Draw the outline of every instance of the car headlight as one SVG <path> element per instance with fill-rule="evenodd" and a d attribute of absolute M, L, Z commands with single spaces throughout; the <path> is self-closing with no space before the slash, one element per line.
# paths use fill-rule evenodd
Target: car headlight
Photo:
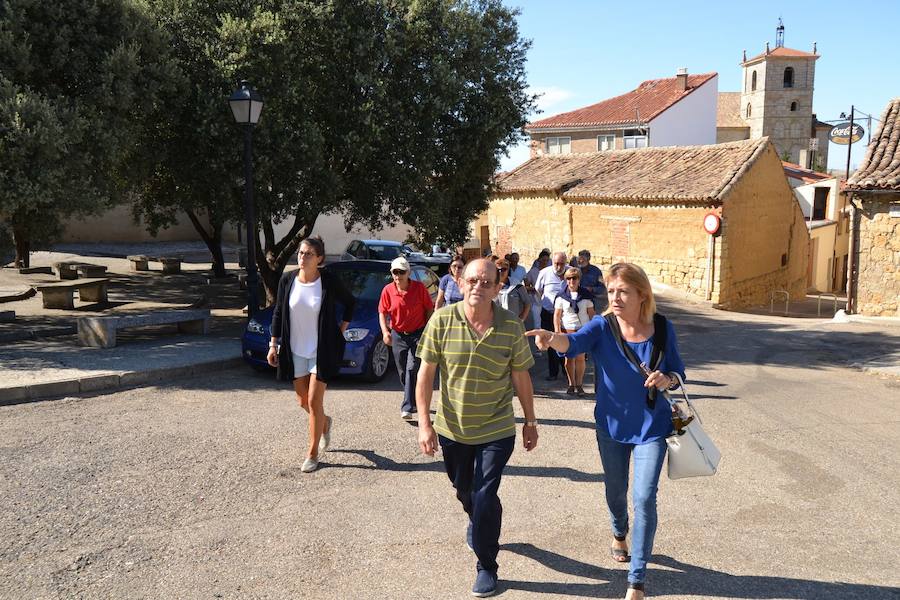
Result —
<path fill-rule="evenodd" d="M 247 331 L 253 333 L 265 335 L 267 333 L 264 325 L 253 319 L 248 322 Z"/>
<path fill-rule="evenodd" d="M 365 328 L 349 328 L 344 333 L 344 337 L 346 341 L 359 341 L 365 338 L 368 334 L 369 330 Z"/>

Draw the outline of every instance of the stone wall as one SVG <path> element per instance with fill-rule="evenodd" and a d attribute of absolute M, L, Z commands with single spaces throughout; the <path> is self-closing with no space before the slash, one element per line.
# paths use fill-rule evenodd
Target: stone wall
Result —
<path fill-rule="evenodd" d="M 801 208 L 784 175 L 782 164 L 770 143 L 749 171 L 737 183 L 724 201 L 723 207 L 722 258 L 723 270 L 721 274 L 723 292 L 718 301 L 725 309 L 767 304 L 774 290 L 787 290 L 793 300 L 805 298 L 809 245 L 809 235 Z"/>
<path fill-rule="evenodd" d="M 863 315 L 900 317 L 900 217 L 891 217 L 889 213 L 892 203 L 896 211 L 900 201 L 900 194 L 861 195 L 854 203 L 858 207 L 857 212 L 859 225 L 858 258 L 858 277 L 856 311 Z"/>
<path fill-rule="evenodd" d="M 492 244 L 509 241 L 510 247 L 521 254 L 522 264 L 529 265 L 544 246 L 554 251 L 564 251 L 570 256 L 582 249 L 588 249 L 592 254 L 592 262 L 604 269 L 615 262 L 628 261 L 641 265 L 652 279 L 692 293 L 702 298 L 706 298 L 707 235 L 702 229 L 702 219 L 709 207 L 699 206 L 645 204 L 621 205 L 583 200 L 564 201 L 554 194 L 517 194 L 494 196 L 488 210 Z M 714 281 L 713 300 L 717 301 L 719 290 L 718 281 Z M 716 258 L 714 270 L 719 270 L 720 261 Z"/>

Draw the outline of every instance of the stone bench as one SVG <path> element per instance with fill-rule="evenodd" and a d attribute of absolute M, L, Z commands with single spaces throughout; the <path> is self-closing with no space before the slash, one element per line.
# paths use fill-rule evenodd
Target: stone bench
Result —
<path fill-rule="evenodd" d="M 169 324 L 177 324 L 179 332 L 193 334 L 206 334 L 208 330 L 208 322 L 211 316 L 210 309 L 188 309 L 186 310 L 164 310 L 147 313 L 116 316 L 84 317 L 77 319 L 78 336 L 80 344 L 86 346 L 109 348 L 116 346 L 117 336 L 117 331 L 121 329 Z"/>
<path fill-rule="evenodd" d="M 150 257 L 143 255 L 131 255 L 126 258 L 132 262 L 132 271 L 149 271 L 149 263 Z"/>
<path fill-rule="evenodd" d="M 162 264 L 162 274 L 177 274 L 181 272 L 181 267 L 182 257 L 153 257 L 142 255 L 132 255 L 127 257 L 132 263 L 132 271 L 149 271 L 149 262 L 158 262 Z"/>
<path fill-rule="evenodd" d="M 107 292 L 108 278 L 96 278 L 94 279 L 77 279 L 70 282 L 64 281 L 54 283 L 34 285 L 34 289 L 41 293 L 44 308 L 65 309 L 74 309 L 74 292 L 78 290 L 80 301 L 85 302 L 107 302 Z"/>
<path fill-rule="evenodd" d="M 65 261 L 52 264 L 57 271 L 60 280 L 72 280 L 77 279 L 79 275 L 83 277 L 94 278 L 101 278 L 105 276 L 107 270 L 107 266 L 78 262 Z"/>

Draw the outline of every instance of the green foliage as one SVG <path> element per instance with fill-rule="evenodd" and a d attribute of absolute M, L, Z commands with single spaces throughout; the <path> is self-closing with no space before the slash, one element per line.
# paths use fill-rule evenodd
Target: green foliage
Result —
<path fill-rule="evenodd" d="M 534 98 L 526 94 L 524 63 L 527 43 L 519 38 L 514 14 L 497 0 L 262 0 L 258 2 L 154 0 L 150 4 L 173 42 L 178 62 L 190 83 L 163 137 L 169 151 L 145 189 L 140 211 L 151 223 L 164 224 L 182 210 L 202 209 L 212 221 L 241 220 L 241 130 L 234 125 L 225 99 L 242 78 L 249 81 L 264 95 L 265 107 L 254 133 L 254 194 L 263 240 L 258 249 L 264 282 L 270 288 L 303 237 L 309 234 L 319 214 L 341 212 L 348 227 L 361 222 L 374 229 L 402 220 L 414 227 L 419 238 L 457 244 L 467 239 L 470 219 L 486 208 L 490 182 L 503 152 L 519 139 Z M 294 224 L 285 239 L 276 240 L 273 224 L 285 221 Z"/>
<path fill-rule="evenodd" d="M 149 167 L 148 146 L 141 141 L 148 137 L 160 111 L 159 99 L 172 92 L 177 74 L 167 56 L 167 43 L 143 5 L 131 0 L 72 0 L 62 3 L 33 0 L 3 0 L 0 4 L 0 187 L 0 218 L 12 227 L 18 240 L 24 236 L 31 242 L 50 241 L 67 215 L 96 213 L 124 197 L 135 180 L 142 179 Z"/>

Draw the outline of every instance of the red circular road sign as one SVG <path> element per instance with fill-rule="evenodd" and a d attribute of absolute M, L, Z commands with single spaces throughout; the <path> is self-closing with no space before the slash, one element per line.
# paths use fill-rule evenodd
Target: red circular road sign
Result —
<path fill-rule="evenodd" d="M 706 232 L 711 235 L 715 235 L 719 231 L 721 224 L 721 219 L 717 214 L 713 212 L 709 212 L 704 216 L 703 221 L 703 227 Z"/>

